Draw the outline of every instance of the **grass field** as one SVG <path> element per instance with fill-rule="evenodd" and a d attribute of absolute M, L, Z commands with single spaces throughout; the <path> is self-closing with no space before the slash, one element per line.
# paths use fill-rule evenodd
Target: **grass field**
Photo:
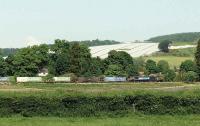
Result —
<path fill-rule="evenodd" d="M 198 83 L 193 84 L 179 83 L 115 83 L 93 84 L 35 84 L 31 83 L 33 84 L 28 84 L 6 85 L 1 85 L 0 88 L 0 96 L 31 96 L 52 97 L 73 96 L 81 95 L 82 96 L 103 96 L 128 95 L 147 94 L 166 95 L 189 96 L 187 95 L 196 96 L 200 96 L 200 84 Z"/>
<path fill-rule="evenodd" d="M 144 94 L 165 95 L 187 96 L 200 96 L 200 83 L 187 84 L 185 83 L 129 83 L 91 84 L 36 84 L 30 83 L 32 84 L 3 85 L 0 86 L 0 96 L 31 96 L 54 97 L 58 97 L 74 95 L 89 96 L 99 96 L 128 95 Z M 187 125 L 196 126 L 200 126 L 200 115 L 178 115 L 174 116 L 166 115 L 151 115 L 135 114 L 133 115 L 128 115 L 125 117 L 103 117 L 99 118 L 95 117 L 82 118 L 78 117 L 73 118 L 71 117 L 67 118 L 49 117 L 40 117 L 26 118 L 19 116 L 15 116 L 7 118 L 0 118 L 0 126 L 189 126 Z"/>
<path fill-rule="evenodd" d="M 173 41 L 172 46 L 177 46 L 190 45 L 195 45 L 197 43 L 193 42 L 174 42 Z"/>
<path fill-rule="evenodd" d="M 150 116 L 138 115 L 134 115 L 129 117 L 115 118 L 52 118 L 38 118 L 40 117 L 30 118 L 15 117 L 11 118 L 0 118 L 0 125 L 3 126 L 189 126 L 187 125 L 194 126 L 200 126 L 200 116 L 195 115 L 181 116 Z"/>
<path fill-rule="evenodd" d="M 184 57 L 170 56 L 150 56 L 145 58 L 146 60 L 149 59 L 153 60 L 157 62 L 161 60 L 169 61 L 168 62 L 171 68 L 175 67 L 179 67 L 182 62 L 186 60 L 193 60 L 193 57 Z"/>

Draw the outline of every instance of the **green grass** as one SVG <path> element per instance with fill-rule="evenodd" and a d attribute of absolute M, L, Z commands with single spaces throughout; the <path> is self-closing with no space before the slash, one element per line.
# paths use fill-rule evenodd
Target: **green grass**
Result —
<path fill-rule="evenodd" d="M 172 46 L 178 46 L 191 45 L 195 45 L 197 43 L 193 42 L 174 42 L 173 41 Z"/>
<path fill-rule="evenodd" d="M 183 83 L 121 83 L 93 84 L 37 84 L 31 83 L 29 84 L 5 85 L 0 85 L 0 96 L 12 96 L 16 97 L 21 96 L 31 96 L 52 97 L 50 98 L 56 97 L 69 96 L 73 95 L 90 96 L 97 96 L 104 95 L 102 96 L 124 95 L 149 94 L 171 96 L 169 95 L 180 97 L 188 96 L 195 97 L 195 96 L 200 97 L 200 83 L 187 84 Z M 79 117 L 75 118 L 69 117 L 71 118 L 46 117 L 40 117 L 26 118 L 19 116 L 15 116 L 7 118 L 0 118 L 0 126 L 189 126 L 187 125 L 196 126 L 200 126 L 200 115 L 177 115 L 173 116 L 167 115 L 150 115 L 136 114 L 132 115 L 130 114 L 125 117 L 103 117 L 99 118 L 95 117 L 81 118 Z"/>
<path fill-rule="evenodd" d="M 180 83 L 176 83 L 172 82 L 174 83 L 118 83 L 96 84 L 34 84 L 32 83 L 28 84 L 24 84 L 10 85 L 8 86 L 4 85 L 0 86 L 0 96 L 10 96 L 14 97 L 29 96 L 52 97 L 56 97 L 75 96 L 92 96 L 90 97 L 97 96 L 124 96 L 128 95 L 149 94 L 160 95 L 191 96 L 200 96 L 200 85 L 199 83 L 191 84 Z"/>
<path fill-rule="evenodd" d="M 181 116 L 150 116 L 138 115 L 134 115 L 130 117 L 114 118 L 52 118 L 39 118 L 41 117 L 29 118 L 18 117 L 8 118 L 0 118 L 0 125 L 3 126 L 190 126 L 200 126 L 200 116 L 195 115 Z"/>
<path fill-rule="evenodd" d="M 168 62 L 171 68 L 178 67 L 179 67 L 182 62 L 186 60 L 193 60 L 193 57 L 184 57 L 170 56 L 148 56 L 150 57 L 145 57 L 146 60 L 150 59 L 153 60 L 157 62 L 161 60 L 164 60 Z"/>

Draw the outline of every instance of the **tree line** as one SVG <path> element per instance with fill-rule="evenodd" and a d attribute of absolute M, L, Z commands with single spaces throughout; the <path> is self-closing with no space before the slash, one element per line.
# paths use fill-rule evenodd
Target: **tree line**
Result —
<path fill-rule="evenodd" d="M 200 32 L 192 32 L 188 33 L 178 33 L 174 34 L 166 35 L 155 37 L 149 39 L 148 41 L 157 42 L 161 42 L 165 40 L 167 40 L 175 42 L 193 42 L 197 41 L 200 37 Z"/>
<path fill-rule="evenodd" d="M 175 81 L 173 80 L 182 81 L 195 81 L 199 80 L 200 76 L 200 42 L 199 40 L 197 50 L 195 56 L 196 61 L 187 60 L 181 64 L 180 68 L 176 69 L 170 68 L 168 62 L 163 60 L 156 62 L 152 60 L 147 60 L 147 61 L 142 58 L 133 58 L 127 53 L 123 51 L 117 51 L 113 50 L 109 52 L 108 57 L 104 59 L 100 59 L 99 57 L 92 57 L 89 49 L 87 45 L 75 42 L 69 42 L 65 40 L 55 40 L 55 43 L 50 46 L 45 44 L 37 46 L 33 46 L 20 49 L 14 54 L 9 55 L 6 59 L 0 58 L 0 76 L 18 76 L 27 77 L 36 76 L 41 69 L 45 68 L 49 70 L 49 75 L 56 76 L 67 76 L 72 75 L 80 77 L 87 77 L 110 76 L 114 76 L 129 77 L 143 75 L 147 75 L 153 74 L 163 78 L 164 81 Z"/>
<path fill-rule="evenodd" d="M 109 45 L 118 44 L 122 43 L 114 40 L 101 40 L 97 39 L 95 40 L 91 40 L 77 41 L 66 41 L 68 42 L 75 43 L 75 42 L 86 45 L 90 47 L 94 46 Z M 0 51 L 0 56 L 1 56 L 5 57 L 9 55 L 14 54 L 18 51 L 16 50 L 19 50 L 19 48 L 1 48 Z M 51 46 L 50 44 L 49 46 Z"/>

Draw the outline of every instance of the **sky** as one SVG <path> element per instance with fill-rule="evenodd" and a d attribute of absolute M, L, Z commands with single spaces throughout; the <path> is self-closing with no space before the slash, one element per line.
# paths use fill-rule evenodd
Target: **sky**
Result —
<path fill-rule="evenodd" d="M 10 47 L 8 48 L 23 47 L 31 44 L 48 43 L 52 43 L 56 39 L 65 39 L 70 41 L 75 40 L 87 40 L 100 39 L 104 40 L 107 39 L 127 42 L 137 40 L 145 40 L 155 36 L 183 32 L 200 32 L 200 0 L 0 0 L 0 48 Z"/>

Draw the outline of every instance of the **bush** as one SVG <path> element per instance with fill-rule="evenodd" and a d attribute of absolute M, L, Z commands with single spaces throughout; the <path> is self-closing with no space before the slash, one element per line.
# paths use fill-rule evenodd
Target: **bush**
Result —
<path fill-rule="evenodd" d="M 157 64 L 158 70 L 159 72 L 164 73 L 168 71 L 169 67 L 169 66 L 168 62 L 164 60 L 160 60 Z"/>
<path fill-rule="evenodd" d="M 149 74 L 153 74 L 158 72 L 158 69 L 155 61 L 151 60 L 147 60 L 145 67 L 147 71 Z"/>
<path fill-rule="evenodd" d="M 46 75 L 48 76 L 42 77 L 43 82 L 47 82 L 50 83 L 54 82 L 53 76 L 54 78 L 54 76 L 50 74 Z"/>
<path fill-rule="evenodd" d="M 198 80 L 198 74 L 196 72 L 190 71 L 186 73 L 184 73 L 183 77 L 185 82 L 194 82 Z"/>
<path fill-rule="evenodd" d="M 183 62 L 182 62 L 180 66 L 180 71 L 184 72 L 195 71 L 196 66 L 194 62 L 191 60 L 187 60 Z"/>
<path fill-rule="evenodd" d="M 170 70 L 170 69 L 166 71 L 164 75 L 164 81 L 169 81 L 170 82 L 174 81 L 175 77 L 176 79 L 176 74 L 174 70 Z"/>

